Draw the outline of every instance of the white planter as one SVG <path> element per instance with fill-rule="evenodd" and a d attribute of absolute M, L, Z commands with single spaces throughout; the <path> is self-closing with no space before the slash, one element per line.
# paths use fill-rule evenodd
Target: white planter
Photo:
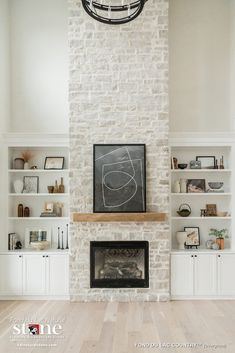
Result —
<path fill-rule="evenodd" d="M 185 179 L 180 179 L 180 192 L 182 193 L 186 193 L 187 191 L 187 180 Z"/>
<path fill-rule="evenodd" d="M 15 180 L 13 186 L 14 184 L 14 189 L 15 193 L 20 194 L 18 193 L 22 193 L 23 189 L 23 187 L 24 185 L 22 180 Z"/>
<path fill-rule="evenodd" d="M 185 249 L 184 245 L 187 239 L 187 232 L 183 231 L 180 231 L 176 233 L 176 239 L 178 243 L 178 248 L 179 250 L 183 250 Z"/>

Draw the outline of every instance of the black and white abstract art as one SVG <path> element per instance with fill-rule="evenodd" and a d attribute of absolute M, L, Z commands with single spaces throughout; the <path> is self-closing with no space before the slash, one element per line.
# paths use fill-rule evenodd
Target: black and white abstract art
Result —
<path fill-rule="evenodd" d="M 96 144 L 94 147 L 94 152 L 93 156 L 94 160 L 94 212 L 146 212 L 146 175 L 145 144 L 105 145 Z"/>

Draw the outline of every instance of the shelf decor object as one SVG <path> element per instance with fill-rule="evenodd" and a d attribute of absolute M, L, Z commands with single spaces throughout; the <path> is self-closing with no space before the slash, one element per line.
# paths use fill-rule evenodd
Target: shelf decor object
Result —
<path fill-rule="evenodd" d="M 131 1 L 125 0 L 121 0 L 119 5 L 117 1 L 111 6 L 112 1 L 104 0 L 82 0 L 82 4 L 84 9 L 87 13 L 89 15 L 94 19 L 102 23 L 114 25 L 123 24 L 131 21 L 138 17 L 143 10 L 145 3 L 149 0 L 137 0 Z"/>

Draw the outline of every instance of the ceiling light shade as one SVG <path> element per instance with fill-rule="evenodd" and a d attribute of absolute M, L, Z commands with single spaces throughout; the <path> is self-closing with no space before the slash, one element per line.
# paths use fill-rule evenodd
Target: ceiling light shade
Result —
<path fill-rule="evenodd" d="M 133 1 L 129 0 L 81 0 L 84 8 L 87 13 L 93 18 L 100 22 L 108 24 L 123 24 L 129 22 L 133 20 L 140 15 L 143 9 L 145 4 L 148 0 L 137 0 Z"/>

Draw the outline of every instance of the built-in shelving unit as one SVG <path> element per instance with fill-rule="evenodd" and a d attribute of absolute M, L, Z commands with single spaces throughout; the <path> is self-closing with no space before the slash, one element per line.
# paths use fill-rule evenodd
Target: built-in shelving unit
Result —
<path fill-rule="evenodd" d="M 9 134 L 5 136 L 5 154 L 6 166 L 5 181 L 8 192 L 6 195 L 6 214 L 5 216 L 6 222 L 4 234 L 1 237 L 0 250 L 6 251 L 8 247 L 8 233 L 16 233 L 24 247 L 26 229 L 41 228 L 45 227 L 51 231 L 51 247 L 56 249 L 57 243 L 57 231 L 59 226 L 61 230 L 66 230 L 66 224 L 70 223 L 69 212 L 69 150 L 68 137 L 65 135 L 52 134 L 40 136 L 37 134 Z M 39 181 L 39 186 L 38 193 L 16 193 L 14 187 L 14 183 L 17 179 L 23 181 L 24 176 L 37 176 Z M 33 156 L 29 163 L 29 167 L 37 166 L 37 169 L 14 169 L 14 159 L 21 157 L 22 152 L 27 150 L 31 151 Z M 63 204 L 61 217 L 40 217 L 41 213 L 45 210 L 45 202 L 55 203 Z M 64 165 L 63 169 L 57 170 L 44 170 L 45 157 L 64 157 Z M 47 187 L 55 184 L 56 179 L 59 185 L 62 177 L 65 189 L 65 193 L 49 193 Z M 30 217 L 18 217 L 17 209 L 19 204 L 23 204 L 24 207 L 29 207 L 30 211 Z"/>
<path fill-rule="evenodd" d="M 171 211 L 171 218 L 172 250 L 178 249 L 178 245 L 176 239 L 176 232 L 184 230 L 184 227 L 199 227 L 200 231 L 201 244 L 200 247 L 201 251 L 206 250 L 206 240 L 210 239 L 209 234 L 210 228 L 219 228 L 217 229 L 228 228 L 230 239 L 225 239 L 225 249 L 233 249 L 233 236 L 234 222 L 233 218 L 234 202 L 233 197 L 234 187 L 232 182 L 234 178 L 234 142 L 223 138 L 206 138 L 198 137 L 189 139 L 173 136 L 170 140 L 171 157 L 176 157 L 179 163 L 188 163 L 187 169 L 170 169 L 171 189 L 170 199 Z M 185 193 L 175 192 L 174 183 L 181 179 L 206 179 L 206 192 L 208 188 L 208 182 L 224 182 L 224 192 Z M 224 169 L 189 169 L 189 162 L 196 159 L 196 156 L 215 156 L 218 160 L 222 155 L 224 158 Z M 200 210 L 206 208 L 206 204 L 216 204 L 218 211 L 228 213 L 227 217 L 201 217 Z M 176 213 L 180 205 L 185 203 L 189 204 L 192 211 L 189 217 L 181 217 Z"/>

